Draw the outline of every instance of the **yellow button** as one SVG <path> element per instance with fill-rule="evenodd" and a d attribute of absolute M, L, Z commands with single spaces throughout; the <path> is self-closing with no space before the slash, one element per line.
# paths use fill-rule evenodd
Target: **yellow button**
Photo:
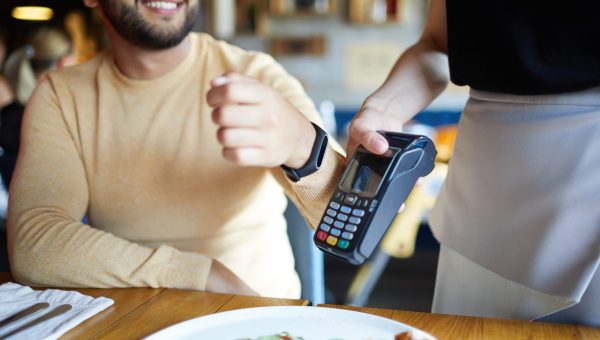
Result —
<path fill-rule="evenodd" d="M 328 236 L 327 240 L 326 242 L 331 245 L 334 246 L 337 244 L 338 238 L 337 238 L 333 236 Z"/>

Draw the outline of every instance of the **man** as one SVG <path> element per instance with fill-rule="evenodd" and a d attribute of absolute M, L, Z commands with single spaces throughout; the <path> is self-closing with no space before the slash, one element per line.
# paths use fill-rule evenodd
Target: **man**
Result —
<path fill-rule="evenodd" d="M 49 74 L 47 80 L 41 83 L 28 104 L 23 127 L 24 137 L 9 202 L 9 244 L 12 272 L 17 281 L 32 285 L 71 287 L 122 287 L 149 286 L 298 298 L 300 289 L 283 219 L 285 204 L 283 188 L 299 206 L 313 226 L 318 220 L 343 167 L 343 157 L 337 150 L 314 148 L 324 142 L 321 132 L 310 121 L 319 122 L 318 114 L 298 83 L 267 55 L 246 52 L 202 34 L 189 34 L 198 10 L 198 1 L 83 0 L 88 7 L 99 7 L 113 48 L 82 65 Z M 285 166 L 289 176 L 306 175 L 293 183 L 279 165 Z M 80 222 L 85 214 L 89 225 Z M 322 163 L 318 172 L 314 163 Z"/>

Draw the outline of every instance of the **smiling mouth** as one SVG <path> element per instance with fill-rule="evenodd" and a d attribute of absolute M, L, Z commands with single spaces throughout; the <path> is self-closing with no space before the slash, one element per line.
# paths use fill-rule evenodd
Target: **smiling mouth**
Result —
<path fill-rule="evenodd" d="M 146 1 L 142 1 L 142 4 L 146 7 L 157 10 L 172 11 L 177 9 L 183 5 L 183 2 L 165 1 L 148 0 Z"/>

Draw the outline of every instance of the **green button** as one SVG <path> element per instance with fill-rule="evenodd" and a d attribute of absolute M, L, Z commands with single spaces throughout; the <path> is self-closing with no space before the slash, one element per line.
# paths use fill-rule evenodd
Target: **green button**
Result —
<path fill-rule="evenodd" d="M 339 240 L 339 241 L 337 246 L 342 249 L 346 249 L 348 248 L 350 243 L 348 242 L 350 241 L 344 240 Z"/>

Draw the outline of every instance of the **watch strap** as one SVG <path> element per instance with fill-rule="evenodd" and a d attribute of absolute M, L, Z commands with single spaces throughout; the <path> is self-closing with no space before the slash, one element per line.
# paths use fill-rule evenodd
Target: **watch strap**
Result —
<path fill-rule="evenodd" d="M 301 167 L 296 170 L 285 165 L 280 165 L 289 179 L 294 182 L 298 182 L 302 178 L 307 176 L 317 171 L 321 165 L 324 157 L 328 142 L 328 137 L 325 131 L 315 123 L 311 122 L 311 123 L 315 129 L 316 133 L 315 141 L 312 148 L 311 153 L 306 163 Z"/>

